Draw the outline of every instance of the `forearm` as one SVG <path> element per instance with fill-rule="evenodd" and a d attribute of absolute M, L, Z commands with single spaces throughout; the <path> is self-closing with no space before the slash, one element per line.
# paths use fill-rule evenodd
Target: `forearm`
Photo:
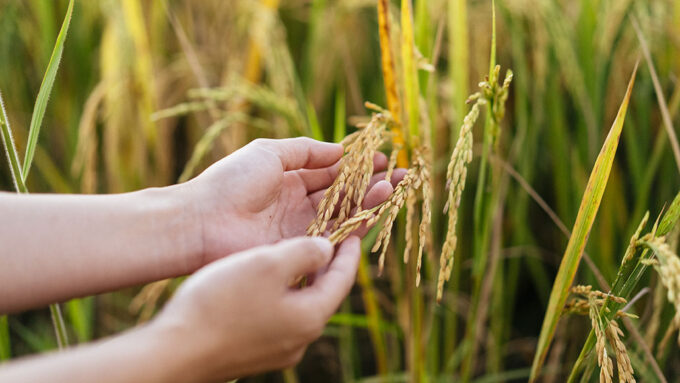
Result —
<path fill-rule="evenodd" d="M 116 383 L 129 382 L 190 382 L 199 381 L 200 368 L 175 340 L 174 334 L 152 324 L 129 331 L 121 335 L 64 351 L 50 353 L 17 361 L 0 368 L 0 382 L 71 382 L 75 383 L 84 382 Z"/>
<path fill-rule="evenodd" d="M 139 192 L 111 195 L 18 195 L 0 192 L 0 289 L 0 312 L 13 312 L 74 297 L 92 294 L 179 275 L 193 271 L 200 259 L 197 255 L 201 250 L 200 228 L 195 228 L 188 208 L 171 189 L 147 189 Z"/>

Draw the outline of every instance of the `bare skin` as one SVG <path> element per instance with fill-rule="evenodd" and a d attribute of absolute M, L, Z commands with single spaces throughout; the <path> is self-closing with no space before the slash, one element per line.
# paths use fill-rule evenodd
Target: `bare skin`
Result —
<path fill-rule="evenodd" d="M 300 359 L 307 344 L 319 336 L 325 324 L 353 284 L 359 253 L 359 239 L 353 236 L 335 250 L 326 239 L 300 238 L 315 214 L 315 208 L 336 175 L 343 147 L 303 138 L 281 140 L 257 140 L 211 166 L 196 178 L 184 184 L 117 195 L 90 196 L 72 195 L 17 195 L 0 192 L 0 313 L 16 312 L 45 304 L 196 272 L 189 278 L 158 317 L 149 324 L 113 338 L 67 351 L 11 363 L 0 369 L 0 381 L 120 381 L 217 381 L 292 365 Z M 380 181 L 387 159 L 381 155 L 374 159 L 376 174 L 363 204 L 366 209 L 384 201 L 405 172 L 397 171 L 391 182 Z M 316 272 L 313 285 L 302 290 L 290 289 L 289 284 L 294 277 Z"/>

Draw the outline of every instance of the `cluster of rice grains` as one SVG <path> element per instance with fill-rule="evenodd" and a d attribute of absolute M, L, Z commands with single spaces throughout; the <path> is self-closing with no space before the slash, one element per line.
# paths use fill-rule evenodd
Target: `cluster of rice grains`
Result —
<path fill-rule="evenodd" d="M 575 295 L 565 306 L 564 312 L 573 314 L 586 315 L 590 318 L 593 330 L 596 337 L 596 344 L 597 360 L 600 367 L 600 383 L 611 383 L 613 378 L 613 363 L 608 353 L 606 345 L 608 342 L 615 356 L 619 381 L 624 383 L 635 382 L 634 373 L 626 347 L 621 338 L 623 334 L 615 318 L 632 315 L 618 311 L 613 319 L 607 321 L 601 313 L 607 300 L 622 304 L 626 303 L 625 299 L 595 290 L 590 286 L 577 285 L 571 289 L 571 293 Z"/>
<path fill-rule="evenodd" d="M 431 168 L 432 163 L 428 132 L 421 130 L 422 139 L 411 142 L 411 166 L 392 194 L 385 202 L 371 209 L 362 210 L 362 202 L 370 182 L 374 155 L 391 136 L 390 128 L 399 126 L 389 112 L 367 102 L 367 107 L 376 111 L 369 123 L 344 139 L 345 156 L 341 159 L 339 173 L 333 184 L 328 188 L 318 209 L 317 216 L 308 228 L 308 234 L 315 236 L 329 233 L 331 242 L 339 243 L 364 224 L 370 226 L 382 220 L 382 229 L 378 234 L 372 252 L 380 251 L 378 264 L 381 274 L 384 267 L 386 254 L 394 222 L 401 208 L 406 206 L 406 218 L 404 262 L 408 262 L 416 240 L 413 235 L 418 235 L 416 285 L 420 285 L 423 251 L 434 253 L 430 235 L 432 192 Z M 459 130 L 459 135 L 447 169 L 447 181 L 448 199 L 443 212 L 448 215 L 448 229 L 440 257 L 440 267 L 437 285 L 437 302 L 441 301 L 445 282 L 450 278 L 457 240 L 456 227 L 461 197 L 466 183 L 467 167 L 473 156 L 473 127 L 479 116 L 481 106 L 489 107 L 488 117 L 493 119 L 493 126 L 498 127 L 504 113 L 504 104 L 508 96 L 508 89 L 513 76 L 509 70 L 502 84 L 498 83 L 500 67 L 496 66 L 490 78 L 480 84 L 481 91 L 470 97 L 468 101 L 472 106 Z M 386 179 L 390 180 L 401 145 L 393 144 Z M 420 220 L 418 224 L 417 217 L 420 211 Z M 337 218 L 332 217 L 337 210 Z"/>
<path fill-rule="evenodd" d="M 459 131 L 459 135 L 447 168 L 447 179 L 448 199 L 444 208 L 444 214 L 448 213 L 448 225 L 446 237 L 440 258 L 440 269 L 437 287 L 437 302 L 442 300 L 444 283 L 449 280 L 453 266 L 454 254 L 457 243 L 456 227 L 458 218 L 458 211 L 467 176 L 467 165 L 471 162 L 473 155 L 472 149 L 473 143 L 472 129 L 479 115 L 480 106 L 485 105 L 490 108 L 488 116 L 494 121 L 492 125 L 498 129 L 505 112 L 505 102 L 508 96 L 508 90 L 513 77 L 513 72 L 509 69 L 501 86 L 499 82 L 500 66 L 495 66 L 492 76 L 479 84 L 481 91 L 472 95 L 467 102 L 473 104 L 464 121 Z M 491 145 L 495 145 L 499 132 L 493 131 L 494 138 Z"/>
<path fill-rule="evenodd" d="M 655 258 L 643 260 L 642 262 L 653 266 L 658 273 L 661 282 L 667 291 L 667 299 L 675 307 L 675 312 L 673 320 L 673 324 L 676 328 L 680 328 L 680 258 L 673 251 L 666 241 L 666 237 L 656 237 L 651 233 L 642 238 L 639 243 L 643 244 L 653 250 L 656 256 Z M 678 344 L 680 344 L 680 332 L 678 338 Z"/>
<path fill-rule="evenodd" d="M 413 242 L 411 226 L 415 220 L 418 199 L 422 199 L 421 218 L 419 226 L 418 275 L 422 264 L 422 257 L 427 241 L 431 217 L 431 169 L 430 150 L 426 139 L 412 150 L 412 165 L 386 201 L 373 208 L 364 210 L 362 204 L 372 176 L 373 161 L 376 151 L 393 136 L 389 129 L 396 123 L 390 113 L 370 103 L 366 103 L 367 107 L 376 111 L 367 125 L 359 127 L 358 131 L 346 137 L 343 141 L 346 155 L 341 159 L 339 173 L 334 182 L 326 191 L 318 209 L 317 216 L 308 228 L 308 235 L 321 235 L 327 232 L 331 233 L 329 239 L 334 243 L 339 243 L 364 224 L 371 226 L 384 217 L 383 225 L 374 245 L 373 252 L 380 250 L 379 265 L 380 273 L 384 267 L 386 251 L 390 240 L 393 223 L 402 207 L 407 206 L 407 220 L 409 224 L 404 261 L 408 261 Z M 397 153 L 403 148 L 394 144 L 385 178 L 389 181 L 396 165 Z M 337 217 L 333 219 L 333 213 L 337 211 Z"/>

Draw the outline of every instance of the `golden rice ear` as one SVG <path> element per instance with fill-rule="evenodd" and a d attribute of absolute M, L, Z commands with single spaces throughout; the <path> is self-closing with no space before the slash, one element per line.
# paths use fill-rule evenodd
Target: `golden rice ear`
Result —
<path fill-rule="evenodd" d="M 391 152 L 386 173 L 385 178 L 386 182 L 390 182 L 392 177 L 393 172 L 396 167 L 399 152 L 402 150 L 402 145 L 394 144 Z"/>
<path fill-rule="evenodd" d="M 667 292 L 667 299 L 675 307 L 675 314 L 673 320 L 675 326 L 680 326 L 680 258 L 674 253 L 666 242 L 664 237 L 653 237 L 647 234 L 638 242 L 652 250 L 655 254 L 657 259 L 647 263 L 653 265 L 659 275 L 661 281 Z"/>
<path fill-rule="evenodd" d="M 415 230 L 416 212 L 417 195 L 415 190 L 411 189 L 407 191 L 406 198 L 406 217 L 405 240 L 405 244 L 403 258 L 404 264 L 408 263 L 413 246 L 414 239 L 413 236 Z"/>
<path fill-rule="evenodd" d="M 473 142 L 472 129 L 479 116 L 479 107 L 484 103 L 483 99 L 478 98 L 468 113 L 465 117 L 459 133 L 459 137 L 452 153 L 451 159 L 447 168 L 447 180 L 448 198 L 444 210 L 448 215 L 448 226 L 445 240 L 440 257 L 440 267 L 437 286 L 437 301 L 440 302 L 442 298 L 445 281 L 448 281 L 453 267 L 454 253 L 457 243 L 456 228 L 458 217 L 458 210 L 465 185 L 467 176 L 467 165 L 472 161 L 472 146 Z"/>
<path fill-rule="evenodd" d="M 589 316 L 596 341 L 595 345 L 598 363 L 600 367 L 600 382 L 611 382 L 613 377 L 613 363 L 607 352 L 606 343 L 608 342 L 615 353 L 619 382 L 635 382 L 633 369 L 625 345 L 621 340 L 623 334 L 615 319 L 607 320 L 601 314 L 604 309 L 605 301 L 610 300 L 622 304 L 626 303 L 626 299 L 593 289 L 591 285 L 577 285 L 570 288 L 570 293 L 581 296 L 568 302 L 564 307 L 562 312 Z M 626 316 L 628 314 L 618 311 L 616 317 Z"/>
<path fill-rule="evenodd" d="M 373 173 L 373 158 L 378 149 L 384 143 L 386 130 L 389 122 L 389 116 L 378 114 L 374 114 L 369 124 L 363 129 L 355 133 L 356 135 L 350 140 L 346 141 L 345 154 L 340 161 L 340 166 L 338 175 L 331 186 L 327 189 L 319 205 L 316 217 L 309 226 L 307 230 L 308 235 L 316 236 L 324 234 L 335 211 L 339 206 L 338 216 L 330 229 L 331 233 L 338 230 L 340 226 L 350 218 L 352 208 L 356 207 L 358 212 L 362 211 L 361 206 Z M 344 198 L 339 199 L 344 192 Z"/>
<path fill-rule="evenodd" d="M 416 270 L 416 286 L 420 286 L 423 253 L 426 247 L 431 255 L 433 251 L 432 241 L 430 229 L 432 220 L 431 204 L 433 200 L 431 162 L 428 157 L 430 153 L 430 148 L 425 143 L 420 149 L 416 151 L 416 162 L 420 169 L 422 202 L 421 211 L 421 220 L 419 226 L 419 243 Z"/>
<path fill-rule="evenodd" d="M 617 369 L 619 378 L 619 382 L 629 383 L 634 383 L 635 381 L 633 368 L 625 345 L 622 341 L 623 333 L 615 319 L 609 322 L 606 334 L 610 344 L 614 350 L 617 363 Z"/>

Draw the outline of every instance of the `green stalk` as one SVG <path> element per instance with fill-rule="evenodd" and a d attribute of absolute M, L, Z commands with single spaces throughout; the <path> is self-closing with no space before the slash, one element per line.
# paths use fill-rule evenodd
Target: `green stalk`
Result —
<path fill-rule="evenodd" d="M 358 269 L 357 280 L 362 289 L 362 296 L 366 313 L 368 320 L 368 330 L 375 354 L 375 358 L 376 368 L 379 375 L 384 375 L 389 374 L 387 352 L 383 335 L 380 328 L 380 324 L 382 321 L 382 317 L 369 270 L 370 268 L 367 258 L 370 248 L 366 249 L 362 243 L 362 253 Z M 373 241 L 363 241 L 363 243 L 370 243 Z"/>
<path fill-rule="evenodd" d="M 346 99 L 344 87 L 339 87 L 336 92 L 335 97 L 334 129 L 333 132 L 334 142 L 340 143 L 346 135 Z"/>
<path fill-rule="evenodd" d="M 13 182 L 18 193 L 23 194 L 29 194 L 22 175 L 21 165 L 19 162 L 16 148 L 12 136 L 8 118 L 5 109 L 1 92 L 0 94 L 0 128 L 2 131 L 2 140 L 10 167 Z M 56 335 L 58 346 L 62 348 L 68 345 L 68 340 L 65 325 L 58 304 L 50 305 L 50 310 Z"/>
<path fill-rule="evenodd" d="M 419 107 L 420 91 L 419 82 L 415 58 L 415 40 L 414 33 L 413 16 L 411 0 L 402 0 L 401 9 L 401 17 L 402 39 L 401 43 L 405 99 L 408 121 L 409 143 L 411 148 L 415 148 L 419 146 L 420 142 L 420 133 L 419 128 L 420 118 Z"/>
<path fill-rule="evenodd" d="M 489 102 L 486 111 L 482 152 L 479 168 L 479 172 L 474 203 L 474 225 L 472 280 L 471 307 L 468 317 L 464 344 L 469 346 L 462 365 L 461 378 L 462 382 L 468 382 L 473 372 L 476 356 L 476 327 L 479 304 L 479 296 L 481 291 L 483 274 L 486 269 L 489 231 L 489 215 L 495 208 L 496 192 L 488 189 L 487 182 L 493 184 L 495 179 L 494 173 L 489 167 L 489 158 L 494 146 L 493 139 L 495 130 L 499 128 L 494 121 L 492 111 L 492 106 Z M 489 81 L 491 81 L 496 63 L 496 34 L 495 1 L 492 1 L 492 36 L 489 66 Z"/>
<path fill-rule="evenodd" d="M 609 177 L 618 145 L 635 79 L 637 64 L 631 76 L 625 95 L 613 124 L 598 156 L 591 172 L 572 231 L 572 235 L 569 240 L 554 282 L 550 298 L 544 319 L 532 367 L 530 382 L 534 382 L 538 377 L 552 340 L 566 300 L 577 270 L 602 199 Z M 626 296 L 619 294 L 615 294 L 619 296 Z"/>
<path fill-rule="evenodd" d="M 631 261 L 625 263 L 620 267 L 614 284 L 610 294 L 628 299 L 642 277 L 648 266 L 639 261 L 644 260 L 649 250 L 645 249 L 635 262 Z M 591 331 L 572 369 L 567 382 L 570 383 L 576 382 L 577 377 L 579 372 L 587 361 L 596 342 L 594 331 Z M 602 321 L 608 323 L 614 316 L 624 305 L 608 300 L 601 311 Z M 584 379 L 587 379 L 588 374 L 584 374 Z"/>
<path fill-rule="evenodd" d="M 448 2 L 448 10 L 447 14 L 448 22 L 449 59 L 450 77 L 452 81 L 453 96 L 452 111 L 454 118 L 450 131 L 451 149 L 455 146 L 458 135 L 458 129 L 463 123 L 467 108 L 466 102 L 469 92 L 469 73 L 468 69 L 469 55 L 468 23 L 467 18 L 467 0 L 454 0 Z M 444 317 L 444 337 L 445 341 L 443 353 L 443 360 L 449 360 L 456 350 L 458 342 L 458 314 L 454 311 L 446 310 Z M 454 262 L 451 279 L 447 286 L 448 296 L 457 296 L 460 284 L 461 268 L 461 262 Z"/>
<path fill-rule="evenodd" d="M 7 360 L 11 358 L 11 346 L 9 330 L 8 317 L 4 315 L 0 317 L 0 364 L 3 360 Z"/>

